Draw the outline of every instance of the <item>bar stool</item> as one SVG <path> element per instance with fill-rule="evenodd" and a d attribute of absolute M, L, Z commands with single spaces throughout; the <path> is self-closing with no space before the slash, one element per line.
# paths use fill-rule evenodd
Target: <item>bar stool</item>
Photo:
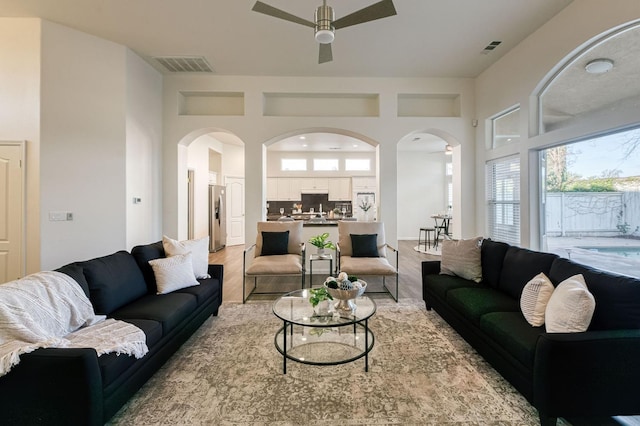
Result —
<path fill-rule="evenodd" d="M 425 249 L 424 249 L 426 252 L 427 248 L 427 244 L 429 249 L 431 248 L 431 233 L 434 233 L 434 238 L 435 236 L 435 230 L 434 228 L 430 228 L 422 227 L 424 228 L 420 228 L 419 232 L 418 249 L 420 249 L 420 246 L 424 244 Z M 424 233 L 424 242 L 422 239 L 423 231 Z"/>

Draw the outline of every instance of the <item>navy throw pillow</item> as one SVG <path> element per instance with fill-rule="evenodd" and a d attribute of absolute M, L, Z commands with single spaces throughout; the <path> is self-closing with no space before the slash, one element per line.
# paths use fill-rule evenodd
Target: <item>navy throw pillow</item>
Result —
<path fill-rule="evenodd" d="M 352 246 L 352 257 L 379 257 L 379 254 L 377 244 L 377 234 L 350 234 Z"/>
<path fill-rule="evenodd" d="M 282 232 L 270 232 L 262 231 L 262 247 L 261 256 L 277 255 L 281 255 L 288 254 L 289 230 Z"/>

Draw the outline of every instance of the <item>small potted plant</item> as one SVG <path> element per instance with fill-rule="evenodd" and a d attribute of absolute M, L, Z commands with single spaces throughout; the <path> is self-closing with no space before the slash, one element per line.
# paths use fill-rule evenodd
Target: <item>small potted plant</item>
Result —
<path fill-rule="evenodd" d="M 321 234 L 313 236 L 309 239 L 309 243 L 310 243 L 317 248 L 317 255 L 321 256 L 325 255 L 325 249 L 335 249 L 334 243 L 328 240 L 329 235 L 330 234 L 326 232 Z"/>
<path fill-rule="evenodd" d="M 324 286 L 319 288 L 311 289 L 309 291 L 310 294 L 309 301 L 314 309 L 316 315 L 329 315 L 329 301 L 333 300 L 332 296 Z"/>

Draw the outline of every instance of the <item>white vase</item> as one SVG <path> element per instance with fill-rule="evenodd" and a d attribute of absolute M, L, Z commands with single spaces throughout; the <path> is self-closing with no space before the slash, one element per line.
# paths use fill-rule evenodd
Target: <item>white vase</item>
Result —
<path fill-rule="evenodd" d="M 330 307 L 330 301 L 328 300 L 322 300 L 324 301 L 320 301 L 317 305 L 313 307 L 315 315 L 320 316 L 324 316 L 329 315 Z"/>
<path fill-rule="evenodd" d="M 325 248 L 317 248 L 317 255 L 320 256 L 324 256 L 325 254 Z"/>

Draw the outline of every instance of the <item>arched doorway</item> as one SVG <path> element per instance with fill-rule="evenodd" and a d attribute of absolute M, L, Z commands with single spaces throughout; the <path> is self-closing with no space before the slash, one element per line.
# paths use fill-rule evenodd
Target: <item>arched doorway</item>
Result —
<path fill-rule="evenodd" d="M 460 143 L 450 135 L 436 129 L 427 129 L 411 133 L 401 139 L 397 145 L 397 198 L 398 240 L 413 240 L 418 239 L 418 232 L 421 227 L 433 227 L 435 221 L 430 217 L 435 214 L 453 214 L 452 229 L 454 235 L 460 227 L 456 225 L 456 217 L 459 223 L 460 168 L 455 165 L 459 164 L 460 150 Z"/>
<path fill-rule="evenodd" d="M 232 133 L 219 129 L 201 129 L 186 136 L 178 144 L 178 172 L 179 225 L 189 238 L 200 238 L 209 235 L 212 241 L 211 250 L 216 250 L 225 245 L 233 245 L 244 244 L 244 143 Z M 214 187 L 223 187 L 221 194 L 214 195 Z M 216 235 L 212 235 L 216 223 L 221 226 Z M 224 241 L 220 241 L 221 232 L 224 236 Z"/>

